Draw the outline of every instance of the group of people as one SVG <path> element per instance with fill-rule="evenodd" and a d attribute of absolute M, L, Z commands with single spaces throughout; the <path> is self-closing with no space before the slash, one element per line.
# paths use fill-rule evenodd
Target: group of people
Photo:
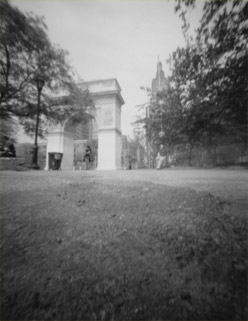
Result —
<path fill-rule="evenodd" d="M 11 138 L 7 137 L 8 136 L 3 136 L 0 142 L 0 157 L 16 157 L 16 152 L 14 144 Z M 93 162 L 92 161 L 92 154 L 91 149 L 89 145 L 87 145 L 85 152 L 84 158 L 83 160 L 86 164 L 86 168 L 89 169 L 89 163 Z"/>
<path fill-rule="evenodd" d="M 14 144 L 11 138 L 7 137 L 8 136 L 3 136 L 0 143 L 0 157 L 16 157 L 16 152 Z"/>
<path fill-rule="evenodd" d="M 161 144 L 159 150 L 157 154 L 156 161 L 157 162 L 156 167 L 158 169 L 160 169 L 166 166 L 166 152 L 164 147 L 165 146 Z M 85 154 L 83 160 L 86 164 L 86 169 L 89 169 L 89 163 L 92 162 L 91 149 L 89 145 L 87 145 L 85 152 Z M 131 157 L 129 160 L 129 169 L 131 169 Z"/>
<path fill-rule="evenodd" d="M 0 157 L 16 157 L 16 151 L 13 142 L 9 137 L 5 136 L 3 136 L 1 141 L 0 144 Z M 156 168 L 159 169 L 166 166 L 166 154 L 164 149 L 164 145 L 160 145 L 159 151 L 158 151 L 156 159 L 157 164 Z M 85 154 L 83 160 L 86 164 L 86 168 L 89 169 L 89 165 L 92 161 L 92 153 L 91 149 L 89 145 L 86 146 Z"/>

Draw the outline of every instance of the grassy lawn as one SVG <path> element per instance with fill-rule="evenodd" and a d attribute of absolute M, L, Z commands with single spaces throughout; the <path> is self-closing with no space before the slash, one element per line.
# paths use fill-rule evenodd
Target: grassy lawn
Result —
<path fill-rule="evenodd" d="M 176 188 L 146 183 L 90 180 L 62 181 L 53 185 L 44 179 L 32 190 L 9 190 L 1 194 L 1 320 L 247 320 L 247 225 L 245 219 L 232 213 L 229 204 L 207 193 L 202 193 L 183 188 Z"/>

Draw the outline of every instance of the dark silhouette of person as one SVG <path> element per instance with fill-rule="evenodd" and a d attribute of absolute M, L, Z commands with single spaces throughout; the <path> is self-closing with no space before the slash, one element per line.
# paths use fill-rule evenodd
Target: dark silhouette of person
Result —
<path fill-rule="evenodd" d="M 89 164 L 92 160 L 91 159 L 91 149 L 89 145 L 87 145 L 83 161 L 86 163 L 86 169 L 89 169 Z"/>
<path fill-rule="evenodd" d="M 16 152 L 15 147 L 12 140 L 8 137 L 7 136 L 3 136 L 1 143 L 0 150 L 0 157 L 16 157 Z"/>

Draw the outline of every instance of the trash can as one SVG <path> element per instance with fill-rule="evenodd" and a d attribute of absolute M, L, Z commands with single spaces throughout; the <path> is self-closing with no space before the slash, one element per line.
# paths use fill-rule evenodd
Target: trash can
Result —
<path fill-rule="evenodd" d="M 49 169 L 55 170 L 59 170 L 61 167 L 61 163 L 63 154 L 61 153 L 49 153 Z"/>

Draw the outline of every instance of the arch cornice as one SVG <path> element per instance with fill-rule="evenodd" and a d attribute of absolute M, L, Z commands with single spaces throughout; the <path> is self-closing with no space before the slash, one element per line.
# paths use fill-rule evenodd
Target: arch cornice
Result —
<path fill-rule="evenodd" d="M 93 101 L 94 101 L 98 98 L 112 96 L 116 97 L 121 107 L 124 103 L 125 103 L 120 93 L 121 92 L 115 91 L 110 91 L 106 92 L 102 91 L 104 92 L 100 92 L 92 94 Z"/>
<path fill-rule="evenodd" d="M 116 78 L 109 78 L 111 79 L 97 80 L 91 81 L 81 82 L 77 84 L 79 88 L 86 89 L 88 89 L 93 99 L 93 100 L 99 97 L 114 96 L 118 99 L 120 106 L 124 104 L 125 104 L 125 102 L 121 94 L 121 88 Z"/>

